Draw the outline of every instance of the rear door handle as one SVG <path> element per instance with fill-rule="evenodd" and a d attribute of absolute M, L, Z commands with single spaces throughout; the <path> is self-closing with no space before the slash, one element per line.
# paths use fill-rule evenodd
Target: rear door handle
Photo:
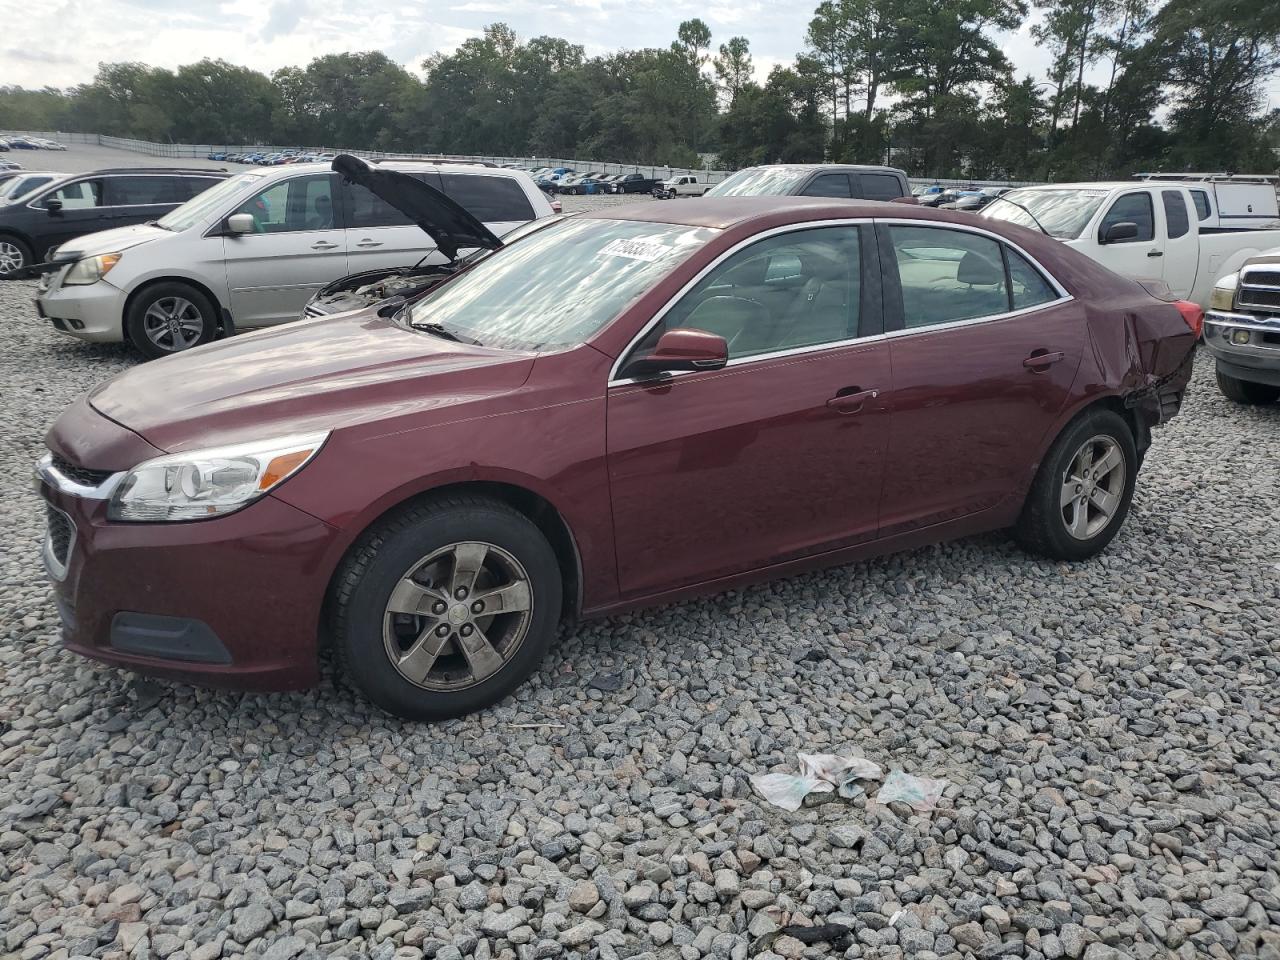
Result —
<path fill-rule="evenodd" d="M 866 390 L 854 387 L 843 389 L 826 402 L 826 406 L 842 414 L 852 414 L 860 411 L 868 400 L 875 399 L 878 395 L 878 389 Z"/>
<path fill-rule="evenodd" d="M 1065 355 L 1062 351 L 1051 352 L 1044 350 L 1035 351 L 1023 361 L 1023 366 L 1028 369 L 1037 372 L 1065 359 Z"/>
<path fill-rule="evenodd" d="M 356 247 L 365 248 L 377 247 L 383 245 L 383 242 L 369 239 L 364 239 L 357 242 Z"/>
<path fill-rule="evenodd" d="M 336 248 L 339 244 L 322 240 L 316 242 L 311 245 L 311 249 L 318 250 L 327 250 Z"/>
<path fill-rule="evenodd" d="M 1147 258 L 1154 258 L 1163 256 L 1163 251 L 1153 250 L 1147 252 Z"/>

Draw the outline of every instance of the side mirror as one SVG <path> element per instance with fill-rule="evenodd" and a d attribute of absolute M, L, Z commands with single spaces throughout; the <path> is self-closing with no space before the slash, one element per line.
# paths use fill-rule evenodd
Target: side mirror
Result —
<path fill-rule="evenodd" d="M 44 205 L 47 211 L 52 215 L 59 214 L 63 208 L 63 201 L 60 199 L 51 197 L 45 201 Z"/>
<path fill-rule="evenodd" d="M 1111 224 L 1104 232 L 1100 239 L 1100 243 L 1107 244 L 1135 240 L 1138 236 L 1138 226 L 1135 222 L 1123 221 Z"/>
<path fill-rule="evenodd" d="M 234 235 L 239 235 L 254 233 L 254 218 L 252 214 L 244 213 L 237 213 L 229 216 L 226 221 L 226 228 L 228 233 Z"/>
<path fill-rule="evenodd" d="M 664 332 L 652 352 L 635 358 L 623 371 L 623 377 L 646 378 L 669 372 L 684 371 L 715 370 L 724 367 L 728 361 L 728 345 L 723 337 L 706 331 L 688 328 L 680 328 Z"/>

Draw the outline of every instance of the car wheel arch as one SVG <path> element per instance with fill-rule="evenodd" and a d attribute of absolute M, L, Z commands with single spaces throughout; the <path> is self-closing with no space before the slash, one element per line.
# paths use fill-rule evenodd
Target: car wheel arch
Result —
<path fill-rule="evenodd" d="M 1079 419 L 1095 410 L 1102 409 L 1110 410 L 1121 416 L 1129 427 L 1132 433 L 1140 464 L 1150 443 L 1150 428 L 1145 424 L 1135 408 L 1126 403 L 1124 395 L 1117 392 L 1090 395 L 1073 406 L 1064 409 L 1061 416 L 1045 434 L 1026 478 L 1021 494 L 1025 497 L 1045 457 L 1059 437 Z"/>
<path fill-rule="evenodd" d="M 205 283 L 192 277 L 179 275 L 163 275 L 150 277 L 128 292 L 121 313 L 122 330 L 133 304 L 144 292 L 160 284 L 169 283 L 186 284 L 204 295 L 220 314 L 216 319 L 218 330 L 217 338 L 226 335 L 228 317 L 229 313 L 221 298 Z"/>
<path fill-rule="evenodd" d="M 563 514 L 552 502 L 529 487 L 505 481 L 475 479 L 450 482 L 419 491 L 386 504 L 373 515 L 364 518 L 357 529 L 352 528 L 340 553 L 333 561 L 324 597 L 326 605 L 332 594 L 335 578 L 339 576 L 349 555 L 357 549 L 365 533 L 396 514 L 428 501 L 464 495 L 486 497 L 509 506 L 529 519 L 547 539 L 555 554 L 560 570 L 564 592 L 562 609 L 566 619 L 577 619 L 583 608 L 582 588 L 583 578 L 581 553 L 578 541 Z"/>

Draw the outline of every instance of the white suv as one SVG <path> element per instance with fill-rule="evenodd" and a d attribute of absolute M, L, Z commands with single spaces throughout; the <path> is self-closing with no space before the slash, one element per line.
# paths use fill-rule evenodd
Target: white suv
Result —
<path fill-rule="evenodd" d="M 526 173 L 501 168 L 409 162 L 367 164 L 355 161 L 349 169 L 379 170 L 383 186 L 400 174 L 413 202 L 392 206 L 393 193 L 384 188 L 375 193 L 322 164 L 298 164 L 244 173 L 226 180 L 152 223 L 100 232 L 66 242 L 54 252 L 37 296 L 37 310 L 63 334 L 100 342 L 128 341 L 148 357 L 167 355 L 246 328 L 262 327 L 298 319 L 308 300 L 330 281 L 367 270 L 449 262 L 457 253 L 447 242 L 448 256 L 437 248 L 435 211 L 414 187 L 423 182 L 453 199 L 498 237 L 526 222 L 553 215 L 552 206 Z M 447 202 L 446 217 L 462 212 Z"/>

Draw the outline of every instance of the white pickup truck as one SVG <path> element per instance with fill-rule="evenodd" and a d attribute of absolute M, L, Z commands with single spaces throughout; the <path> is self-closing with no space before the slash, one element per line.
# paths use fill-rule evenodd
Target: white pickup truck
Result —
<path fill-rule="evenodd" d="M 979 214 L 983 217 L 1008 221 L 1044 231 L 1121 275 L 1137 280 L 1162 280 L 1176 297 L 1207 307 L 1216 278 L 1237 271 L 1243 262 L 1261 251 L 1280 246 L 1280 217 L 1274 188 L 1265 185 L 1252 203 L 1247 226 L 1237 229 L 1220 209 L 1218 191 L 1212 184 L 1148 180 L 1140 182 L 1108 182 L 1047 185 L 1014 189 L 991 203 Z"/>
<path fill-rule="evenodd" d="M 682 175 L 675 175 L 661 182 L 654 190 L 654 195 L 661 199 L 669 199 L 679 197 L 701 196 L 710 188 L 708 183 L 700 183 L 697 175 L 689 174 Z"/>

